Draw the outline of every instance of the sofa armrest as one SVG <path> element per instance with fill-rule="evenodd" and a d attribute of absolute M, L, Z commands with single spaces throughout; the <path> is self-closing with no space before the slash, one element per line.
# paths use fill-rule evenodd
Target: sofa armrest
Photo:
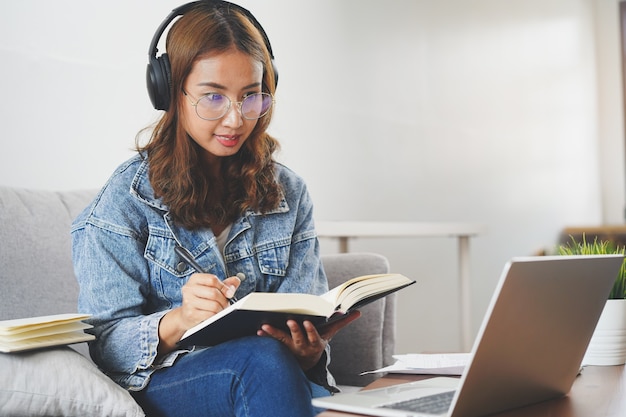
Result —
<path fill-rule="evenodd" d="M 329 368 L 339 385 L 364 386 L 374 381 L 380 375 L 372 374 L 361 376 L 361 372 L 374 370 L 392 364 L 395 345 L 395 324 L 396 294 L 394 293 L 363 307 L 361 311 L 362 315 L 359 319 L 340 331 L 331 341 L 331 363 Z M 331 289 L 351 278 L 368 274 L 389 273 L 389 261 L 382 255 L 370 253 L 342 253 L 322 256 L 322 261 Z"/>

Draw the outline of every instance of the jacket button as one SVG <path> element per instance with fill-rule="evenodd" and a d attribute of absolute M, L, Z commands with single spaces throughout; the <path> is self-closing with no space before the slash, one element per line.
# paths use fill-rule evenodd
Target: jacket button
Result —
<path fill-rule="evenodd" d="M 180 273 L 184 272 L 187 268 L 187 267 L 186 263 L 181 261 L 176 266 L 176 271 Z"/>

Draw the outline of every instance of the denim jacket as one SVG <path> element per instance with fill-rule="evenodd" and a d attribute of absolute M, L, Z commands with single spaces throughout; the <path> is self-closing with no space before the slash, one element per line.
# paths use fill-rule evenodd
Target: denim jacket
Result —
<path fill-rule="evenodd" d="M 72 253 L 75 272 L 80 286 L 79 311 L 93 315 L 89 321 L 97 338 L 90 346 L 91 357 L 117 383 L 130 390 L 141 390 L 147 385 L 150 375 L 157 369 L 172 365 L 177 356 L 189 351 L 178 350 L 157 361 L 158 329 L 160 318 L 170 310 L 181 305 L 182 299 L 181 289 L 194 271 L 179 258 L 174 249 L 177 244 L 187 248 L 204 269 L 222 279 L 242 272 L 246 276 L 235 294 L 239 298 L 251 292 L 298 292 L 321 294 L 329 289 L 319 256 L 319 245 L 314 228 L 312 202 L 302 179 L 283 165 L 276 164 L 276 178 L 282 187 L 283 199 L 276 209 L 264 215 L 249 211 L 233 223 L 223 253 L 219 253 L 215 237 L 210 228 L 190 231 L 174 223 L 166 206 L 155 195 L 148 178 L 148 162 L 138 154 L 119 167 L 93 201 L 75 220 L 72 226 Z M 335 385 L 331 375 L 327 373 L 328 383 Z"/>

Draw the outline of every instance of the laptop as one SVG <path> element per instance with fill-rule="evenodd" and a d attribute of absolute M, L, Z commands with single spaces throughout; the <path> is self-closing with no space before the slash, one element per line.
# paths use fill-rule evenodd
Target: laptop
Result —
<path fill-rule="evenodd" d="M 567 395 L 580 370 L 584 355 L 611 289 L 624 260 L 623 255 L 580 255 L 576 256 L 545 256 L 513 258 L 505 266 L 478 333 L 471 354 L 471 358 L 460 379 L 451 377 L 439 377 L 382 388 L 313 399 L 313 405 L 322 408 L 375 416 L 429 416 L 470 417 L 487 415 Z M 433 403 L 422 409 L 414 403 Z"/>

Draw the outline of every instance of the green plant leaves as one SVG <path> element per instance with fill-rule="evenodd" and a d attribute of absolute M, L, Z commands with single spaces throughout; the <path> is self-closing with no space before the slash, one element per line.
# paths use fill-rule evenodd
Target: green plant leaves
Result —
<path fill-rule="evenodd" d="M 620 254 L 624 255 L 626 252 L 626 246 L 616 246 L 612 241 L 598 241 L 597 236 L 592 243 L 587 242 L 585 234 L 582 234 L 582 241 L 577 241 L 574 237 L 570 235 L 571 241 L 558 247 L 558 253 L 565 256 L 570 255 L 590 255 L 613 254 Z M 626 259 L 621 268 L 620 272 L 609 295 L 608 299 L 622 299 L 626 298 Z"/>

